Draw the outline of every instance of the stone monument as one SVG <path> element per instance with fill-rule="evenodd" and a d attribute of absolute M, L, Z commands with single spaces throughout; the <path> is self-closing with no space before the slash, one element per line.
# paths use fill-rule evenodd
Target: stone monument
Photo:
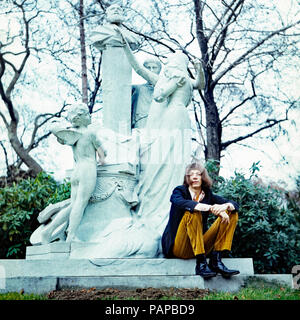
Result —
<path fill-rule="evenodd" d="M 103 110 L 103 121 L 106 127 L 113 130 L 117 130 L 121 133 L 127 135 L 131 134 L 131 124 L 130 120 L 131 114 L 131 87 L 132 71 L 124 52 L 123 48 L 122 39 L 116 29 L 121 28 L 131 48 L 134 49 L 138 48 L 139 40 L 134 34 L 127 31 L 122 25 L 124 18 L 124 13 L 122 8 L 117 4 L 113 4 L 106 9 L 106 18 L 108 23 L 98 27 L 91 35 L 91 41 L 95 47 L 101 51 L 102 55 L 102 64 L 101 62 L 102 72 Z"/>
<path fill-rule="evenodd" d="M 138 48 L 138 38 L 121 26 L 124 19 L 123 9 L 116 3 L 107 8 L 107 23 L 93 32 L 91 38 L 93 45 L 100 50 L 102 55 L 103 91 L 103 125 L 92 123 L 86 107 L 82 103 L 72 107 L 68 114 L 72 127 L 55 126 L 52 131 L 59 141 L 72 147 L 75 163 L 71 179 L 71 199 L 47 207 L 40 214 L 38 219 L 41 225 L 31 236 L 32 247 L 27 248 L 28 258 L 35 257 L 51 258 L 49 246 L 54 246 L 64 258 L 85 259 L 114 258 L 152 258 L 160 256 L 160 241 L 167 219 L 170 205 L 169 198 L 173 188 L 182 183 L 185 168 L 190 159 L 190 121 L 186 107 L 191 101 L 193 89 L 203 88 L 204 81 L 199 62 L 194 64 L 197 74 L 195 80 L 190 78 L 187 71 L 188 59 L 183 53 L 172 54 L 160 72 L 160 65 L 155 62 L 155 68 L 139 64 L 132 51 Z M 132 68 L 146 80 L 148 86 L 154 86 L 147 94 L 147 99 L 142 101 L 149 113 L 145 112 L 146 122 L 141 130 L 131 130 L 132 114 L 131 93 L 132 89 L 131 80 Z M 96 153 L 101 164 L 96 165 Z"/>

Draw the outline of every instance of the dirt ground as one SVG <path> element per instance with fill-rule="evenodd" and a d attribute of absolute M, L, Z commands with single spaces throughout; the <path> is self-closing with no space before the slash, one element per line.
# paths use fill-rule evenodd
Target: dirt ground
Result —
<path fill-rule="evenodd" d="M 87 300 L 110 299 L 116 299 L 121 300 L 130 298 L 138 300 L 156 300 L 160 299 L 164 297 L 168 297 L 169 299 L 176 298 L 187 300 L 200 299 L 209 293 L 209 290 L 205 289 L 181 289 L 177 288 L 163 289 L 156 289 L 152 288 L 129 290 L 121 290 L 112 288 L 108 288 L 100 290 L 95 288 L 91 288 L 89 289 L 69 289 L 57 290 L 51 291 L 48 295 L 48 299 L 59 300 Z"/>

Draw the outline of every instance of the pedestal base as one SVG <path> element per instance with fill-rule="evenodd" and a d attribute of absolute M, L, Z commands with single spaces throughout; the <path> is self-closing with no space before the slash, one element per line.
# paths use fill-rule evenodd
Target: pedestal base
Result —
<path fill-rule="evenodd" d="M 203 280 L 203 278 L 195 275 L 195 260 L 171 259 L 97 259 L 93 260 L 81 259 L 27 260 L 5 259 L 0 261 L 0 265 L 2 273 L 0 273 L 0 292 L 19 292 L 23 289 L 25 293 L 47 293 L 52 290 L 72 288 L 96 288 L 100 289 L 107 288 L 129 289 L 144 288 L 192 288 L 209 289 L 221 291 L 238 291 L 247 281 L 253 277 L 260 279 L 279 282 L 292 288 L 293 286 L 292 274 L 254 275 L 253 270 L 252 258 L 243 258 L 241 259 L 222 259 L 227 267 L 240 270 L 240 275 L 234 276 L 229 279 L 224 279 L 220 275 L 208 280 Z"/>

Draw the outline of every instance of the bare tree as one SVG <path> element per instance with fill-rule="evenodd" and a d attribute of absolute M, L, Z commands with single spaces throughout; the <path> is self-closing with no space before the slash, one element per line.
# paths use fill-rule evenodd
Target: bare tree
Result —
<path fill-rule="evenodd" d="M 138 33 L 144 36 L 146 46 L 144 50 L 161 57 L 176 49 L 180 49 L 191 58 L 201 58 L 206 78 L 206 86 L 204 91 L 195 105 L 195 117 L 199 134 L 199 139 L 203 139 L 205 158 L 220 161 L 222 152 L 230 146 L 256 136 L 271 129 L 281 129 L 281 124 L 289 120 L 289 111 L 297 106 L 297 97 L 289 92 L 284 92 L 284 85 L 285 73 L 292 62 L 296 68 L 297 62 L 293 61 L 299 54 L 299 33 L 297 29 L 300 22 L 298 12 L 292 11 L 285 17 L 279 13 L 278 4 L 271 1 L 266 1 L 262 4 L 245 0 L 193 0 L 193 2 L 182 0 L 172 2 L 158 1 L 148 1 L 147 10 L 132 1 L 132 15 L 140 24 Z"/>
<path fill-rule="evenodd" d="M 7 41 L 4 43 L 0 43 L 0 96 L 7 110 L 0 110 L 0 118 L 6 129 L 9 141 L 11 146 L 18 156 L 19 167 L 23 162 L 34 175 L 43 170 L 38 161 L 31 156 L 30 152 L 39 145 L 39 143 L 49 136 L 50 132 L 45 132 L 40 135 L 38 133 L 47 122 L 55 117 L 60 116 L 63 111 L 65 106 L 56 114 L 46 113 L 37 115 L 33 121 L 33 128 L 29 142 L 26 146 L 23 142 L 19 133 L 20 115 L 17 108 L 14 103 L 13 94 L 22 75 L 31 53 L 30 41 L 31 33 L 30 26 L 42 11 L 38 9 L 36 1 L 30 1 L 24 0 L 22 1 L 13 1 L 7 5 L 6 15 L 10 14 L 20 16 L 20 32 L 16 34 L 7 34 Z M 2 149 L 5 150 L 2 142 Z M 8 161 L 6 153 L 6 162 Z M 22 46 L 20 49 L 20 42 Z"/>
<path fill-rule="evenodd" d="M 197 140 L 204 144 L 205 158 L 220 160 L 223 151 L 233 144 L 245 141 L 264 132 L 271 133 L 270 129 L 280 131 L 280 125 L 289 119 L 289 110 L 297 106 L 297 97 L 286 90 L 283 85 L 286 81 L 285 70 L 296 64 L 296 60 L 299 55 L 297 31 L 299 24 L 296 11 L 286 18 L 277 13 L 276 3 L 269 2 L 268 6 L 248 0 L 202 0 L 175 0 L 171 2 L 158 0 L 140 1 L 126 0 L 125 4 L 126 20 L 125 27 L 141 36 L 144 40 L 139 50 L 159 57 L 163 61 L 166 56 L 177 49 L 181 49 L 190 59 L 201 58 L 206 78 L 206 89 L 195 98 L 194 111 L 198 134 Z M 25 144 L 18 130 L 20 123 L 19 109 L 15 102 L 13 94 L 24 77 L 24 68 L 33 52 L 49 53 L 57 63 L 58 77 L 76 99 L 84 99 L 92 113 L 96 103 L 101 104 L 101 55 L 86 44 L 85 35 L 99 24 L 103 23 L 104 11 L 109 1 L 95 0 L 78 1 L 64 0 L 63 6 L 58 6 L 61 1 L 53 0 L 53 10 L 66 29 L 59 32 L 53 32 L 51 24 L 44 33 L 46 38 L 42 49 L 32 46 L 31 39 L 42 32 L 38 31 L 42 10 L 38 8 L 38 0 L 16 0 L 4 3 L 8 8 L 5 14 L 20 13 L 22 29 L 20 33 L 7 36 L 7 40 L 0 45 L 0 95 L 7 110 L 0 110 L 0 118 L 7 130 L 10 143 L 21 161 L 34 172 L 38 172 L 42 169 L 39 163 L 29 155 L 49 133 L 37 134 L 47 122 L 55 116 L 60 116 L 65 107 L 56 115 L 49 113 L 38 115 L 35 119 L 30 141 Z M 17 51 L 12 45 L 20 40 L 23 48 Z M 81 80 L 82 86 L 77 85 Z"/>
<path fill-rule="evenodd" d="M 221 152 L 230 145 L 241 141 L 253 136 L 262 131 L 268 129 L 288 120 L 288 112 L 290 108 L 294 106 L 294 101 L 285 106 L 285 111 L 280 118 L 268 118 L 256 128 L 251 127 L 248 133 L 233 138 L 226 141 L 222 140 L 222 129 L 225 122 L 233 113 L 247 106 L 250 101 L 256 99 L 260 96 L 256 91 L 256 79 L 271 68 L 276 60 L 283 55 L 289 56 L 291 53 L 287 45 L 282 45 L 282 41 L 274 38 L 288 38 L 292 36 L 286 33 L 299 24 L 299 20 L 269 31 L 257 29 L 252 29 L 251 25 L 247 25 L 243 31 L 239 26 L 241 23 L 241 19 L 246 19 L 246 11 L 251 8 L 248 1 L 241 0 L 237 1 L 222 1 L 223 8 L 218 13 L 210 7 L 207 1 L 194 0 L 194 6 L 196 25 L 196 33 L 199 46 L 203 60 L 203 64 L 207 81 L 206 88 L 204 92 L 203 99 L 206 117 L 206 134 L 207 138 L 206 153 L 206 158 L 220 160 Z M 230 86 L 229 80 L 230 76 L 234 74 L 234 70 L 241 67 L 245 69 L 244 74 L 248 73 L 247 78 L 243 74 L 238 80 L 241 85 L 245 85 L 246 79 L 251 83 L 251 90 L 250 95 L 243 94 L 244 98 L 235 105 L 220 119 L 220 112 L 216 102 L 215 95 L 217 92 L 216 87 L 221 85 L 221 81 L 227 80 L 227 86 Z M 239 46 L 238 39 L 233 35 L 239 30 L 240 36 L 246 37 L 250 40 L 242 50 L 236 50 L 236 54 L 232 54 L 235 49 L 233 45 Z M 204 12 L 211 9 L 215 17 L 215 24 L 211 27 L 206 27 Z M 255 65 L 258 58 L 263 65 L 260 69 Z M 280 45 L 275 44 L 275 40 L 280 41 Z M 241 45 L 244 45 L 242 39 L 240 39 Z M 262 8 L 252 8 L 255 10 L 259 10 Z M 252 22 L 256 18 L 252 16 Z"/>
<path fill-rule="evenodd" d="M 80 38 L 81 58 L 81 62 L 82 76 L 81 74 L 82 80 L 82 101 L 86 104 L 88 104 L 88 87 L 87 68 L 87 64 L 86 43 L 85 38 L 84 17 L 84 0 L 80 0 L 79 9 L 79 20 Z"/>
<path fill-rule="evenodd" d="M 54 58 L 58 64 L 60 72 L 58 76 L 62 81 L 70 90 L 70 92 L 76 100 L 80 99 L 87 104 L 91 114 L 94 110 L 94 105 L 100 102 L 99 93 L 101 85 L 101 56 L 99 57 L 88 42 L 88 38 L 89 32 L 95 28 L 102 21 L 104 14 L 102 8 L 98 6 L 97 1 L 85 0 L 74 1 L 70 0 L 64 0 L 64 6 L 59 6 L 60 0 L 53 0 L 56 4 L 56 8 L 54 8 L 55 14 L 64 26 L 64 30 L 61 30 L 60 35 L 52 35 L 52 39 L 57 38 L 56 42 L 61 43 L 61 37 L 68 39 L 67 43 L 62 43 L 57 50 L 52 50 L 52 48 L 48 48 L 48 54 Z M 81 87 L 77 86 L 78 79 L 81 83 Z M 78 63 L 80 60 L 80 66 Z"/>

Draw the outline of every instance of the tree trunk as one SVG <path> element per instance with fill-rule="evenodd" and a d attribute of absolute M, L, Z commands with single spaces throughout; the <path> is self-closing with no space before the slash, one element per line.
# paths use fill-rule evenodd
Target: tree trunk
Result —
<path fill-rule="evenodd" d="M 82 102 L 86 104 L 88 104 L 88 89 L 87 70 L 87 65 L 86 63 L 87 59 L 86 54 L 85 39 L 84 18 L 84 0 L 80 0 L 79 15 L 80 40 L 81 54 L 81 58 L 82 78 Z"/>
<path fill-rule="evenodd" d="M 210 159 L 220 161 L 221 151 L 221 144 L 222 128 L 217 107 L 214 99 L 212 90 L 209 90 L 204 93 L 204 101 L 206 117 L 206 133 L 207 141 L 205 149 L 205 159 L 208 160 Z"/>
<path fill-rule="evenodd" d="M 212 67 L 209 61 L 208 46 L 208 41 L 205 35 L 204 31 L 203 18 L 202 16 L 204 3 L 198 0 L 194 0 L 194 7 L 196 18 L 196 30 L 197 38 L 202 57 L 203 63 L 202 64 L 206 81 L 206 84 L 204 94 L 204 104 L 206 116 L 206 135 L 207 139 L 205 149 L 205 160 L 210 159 L 220 161 L 221 147 L 221 141 L 222 129 L 218 109 L 215 102 L 213 94 L 214 87 L 212 77 Z"/>
<path fill-rule="evenodd" d="M 26 165 L 32 173 L 36 176 L 39 172 L 43 171 L 42 167 L 31 157 L 24 147 L 20 142 L 17 136 L 17 127 L 16 123 L 12 122 L 9 127 L 8 130 L 8 134 L 9 140 L 14 150 L 20 158 Z"/>

